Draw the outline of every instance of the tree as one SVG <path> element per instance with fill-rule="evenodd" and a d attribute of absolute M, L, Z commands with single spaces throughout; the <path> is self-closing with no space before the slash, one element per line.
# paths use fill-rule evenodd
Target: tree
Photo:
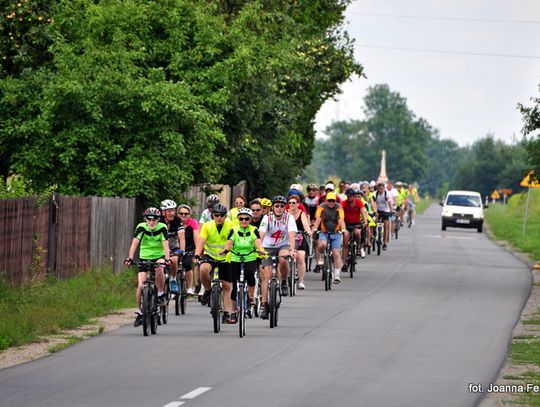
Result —
<path fill-rule="evenodd" d="M 524 125 L 522 131 L 524 136 L 531 135 L 530 139 L 523 142 L 528 155 L 528 162 L 534 170 L 536 179 L 540 179 L 540 136 L 539 132 L 540 128 L 540 97 L 534 97 L 530 99 L 535 103 L 531 107 L 526 107 L 522 104 L 518 104 L 518 107 L 523 116 Z"/>
<path fill-rule="evenodd" d="M 222 181 L 233 184 L 246 177 L 254 192 L 275 192 L 299 173 L 310 160 L 314 142 L 313 118 L 324 100 L 338 92 L 338 84 L 354 72 L 361 73 L 361 66 L 354 61 L 351 41 L 337 29 L 348 1 L 333 1 L 300 3 L 284 1 L 216 1 L 194 2 L 186 0 L 123 0 L 119 1 L 59 0 L 50 8 L 51 23 L 44 31 L 50 41 L 45 57 L 35 59 L 19 72 L 9 72 L 0 79 L 0 155 L 4 164 L 2 175 L 14 172 L 23 175 L 38 190 L 57 183 L 59 192 L 69 194 L 142 196 L 154 202 L 165 196 L 175 197 L 193 183 Z"/>

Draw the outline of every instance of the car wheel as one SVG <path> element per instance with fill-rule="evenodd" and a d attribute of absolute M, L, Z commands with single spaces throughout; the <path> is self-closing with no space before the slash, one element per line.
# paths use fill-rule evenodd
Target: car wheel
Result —
<path fill-rule="evenodd" d="M 445 231 L 446 229 L 446 224 L 443 222 L 441 227 L 442 231 Z"/>
<path fill-rule="evenodd" d="M 478 233 L 482 233 L 483 229 L 483 225 L 479 225 L 481 226 L 478 226 L 477 231 Z"/>

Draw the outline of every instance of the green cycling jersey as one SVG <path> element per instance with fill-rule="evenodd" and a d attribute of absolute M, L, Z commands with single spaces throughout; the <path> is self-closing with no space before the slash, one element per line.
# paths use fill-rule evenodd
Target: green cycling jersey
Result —
<path fill-rule="evenodd" d="M 140 258 L 147 260 L 156 260 L 165 256 L 165 253 L 163 247 L 163 241 L 168 239 L 167 234 L 167 226 L 159 221 L 154 229 L 149 228 L 146 222 L 142 222 L 137 225 L 135 232 L 134 237 L 140 241 Z"/>

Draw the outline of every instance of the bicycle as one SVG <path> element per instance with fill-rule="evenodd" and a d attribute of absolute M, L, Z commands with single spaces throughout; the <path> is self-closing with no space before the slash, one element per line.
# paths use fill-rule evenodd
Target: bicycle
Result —
<path fill-rule="evenodd" d="M 394 225 L 394 230 L 393 234 L 395 239 L 397 240 L 398 238 L 398 234 L 401 226 L 401 222 L 399 216 L 399 212 L 392 212 L 390 220 Z"/>
<path fill-rule="evenodd" d="M 292 297 L 296 295 L 296 291 L 297 289 L 296 285 L 298 280 L 297 267 L 296 259 L 295 259 L 291 256 L 290 256 L 288 262 L 289 260 L 289 272 L 288 279 L 289 291 L 289 295 Z"/>
<path fill-rule="evenodd" d="M 158 319 L 158 309 L 157 305 L 158 301 L 157 296 L 157 290 L 155 282 L 155 268 L 164 266 L 165 264 L 148 261 L 141 261 L 134 264 L 136 266 L 141 270 L 148 273 L 142 289 L 141 297 L 142 307 L 141 305 L 142 317 L 143 335 L 146 336 L 157 333 Z"/>
<path fill-rule="evenodd" d="M 165 281 L 164 288 L 164 292 L 163 296 L 165 297 L 165 303 L 160 303 L 157 316 L 157 321 L 158 325 L 166 325 L 168 321 L 168 312 L 170 297 L 170 281 L 169 266 L 165 264 L 164 271 Z"/>
<path fill-rule="evenodd" d="M 239 337 L 241 338 L 245 336 L 246 332 L 246 317 L 250 312 L 250 304 L 249 304 L 244 273 L 245 267 L 245 258 L 256 251 L 256 249 L 246 254 L 239 253 L 231 250 L 230 252 L 236 256 L 240 257 L 240 277 L 237 283 L 236 304 L 237 302 L 237 314 L 239 330 Z"/>
<path fill-rule="evenodd" d="M 178 268 L 176 279 L 178 286 L 178 292 L 175 296 L 175 314 L 180 316 L 180 314 L 184 315 L 186 311 L 187 299 L 188 296 L 187 291 L 187 281 L 185 275 L 185 270 L 182 263 L 182 259 L 179 255 Z M 184 252 L 183 255 L 186 256 L 193 256 L 193 251 L 190 252 Z M 177 250 L 177 254 L 181 254 L 181 250 Z"/>
<path fill-rule="evenodd" d="M 410 205 L 407 205 L 407 208 L 405 213 L 406 221 L 408 228 L 411 228 L 413 221 L 414 212 L 414 208 Z"/>
<path fill-rule="evenodd" d="M 353 274 L 355 271 L 357 260 L 357 249 L 358 245 L 355 234 L 355 230 L 358 226 L 355 225 L 346 229 L 350 232 L 350 236 L 348 244 L 348 266 L 350 274 L 350 278 L 353 278 Z"/>
<path fill-rule="evenodd" d="M 381 248 L 383 244 L 384 234 L 384 224 L 382 220 L 378 217 L 377 224 L 375 231 L 375 240 L 377 248 L 377 255 L 381 255 Z"/>
<path fill-rule="evenodd" d="M 219 277 L 219 267 L 217 261 L 207 256 L 201 257 L 201 259 L 199 264 L 208 263 L 212 265 L 212 272 L 211 289 L 209 305 L 211 309 L 210 313 L 211 313 L 213 321 L 213 330 L 216 334 L 220 332 L 221 326 L 221 315 L 223 311 L 223 307 L 222 288 L 221 281 Z"/>
<path fill-rule="evenodd" d="M 277 327 L 278 323 L 278 313 L 281 302 L 282 295 L 281 290 L 281 286 L 279 280 L 277 276 L 277 270 L 278 262 L 280 258 L 287 260 L 291 257 L 290 255 L 282 256 L 277 256 L 273 255 L 275 256 L 271 256 L 272 264 L 272 274 L 268 284 L 268 296 L 269 316 L 270 328 Z"/>
<path fill-rule="evenodd" d="M 325 291 L 332 290 L 333 272 L 333 259 L 330 240 L 327 240 L 327 244 L 323 253 L 323 263 L 322 274 L 321 278 L 324 283 Z M 323 233 L 319 231 L 318 234 Z"/>

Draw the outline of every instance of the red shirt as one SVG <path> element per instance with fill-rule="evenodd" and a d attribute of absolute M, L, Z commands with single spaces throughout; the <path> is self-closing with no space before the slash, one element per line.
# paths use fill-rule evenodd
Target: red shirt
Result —
<path fill-rule="evenodd" d="M 346 225 L 354 224 L 358 224 L 362 223 L 362 210 L 364 206 L 363 202 L 358 198 L 354 198 L 354 204 L 351 208 L 350 203 L 349 198 L 343 202 L 344 218 Z"/>

